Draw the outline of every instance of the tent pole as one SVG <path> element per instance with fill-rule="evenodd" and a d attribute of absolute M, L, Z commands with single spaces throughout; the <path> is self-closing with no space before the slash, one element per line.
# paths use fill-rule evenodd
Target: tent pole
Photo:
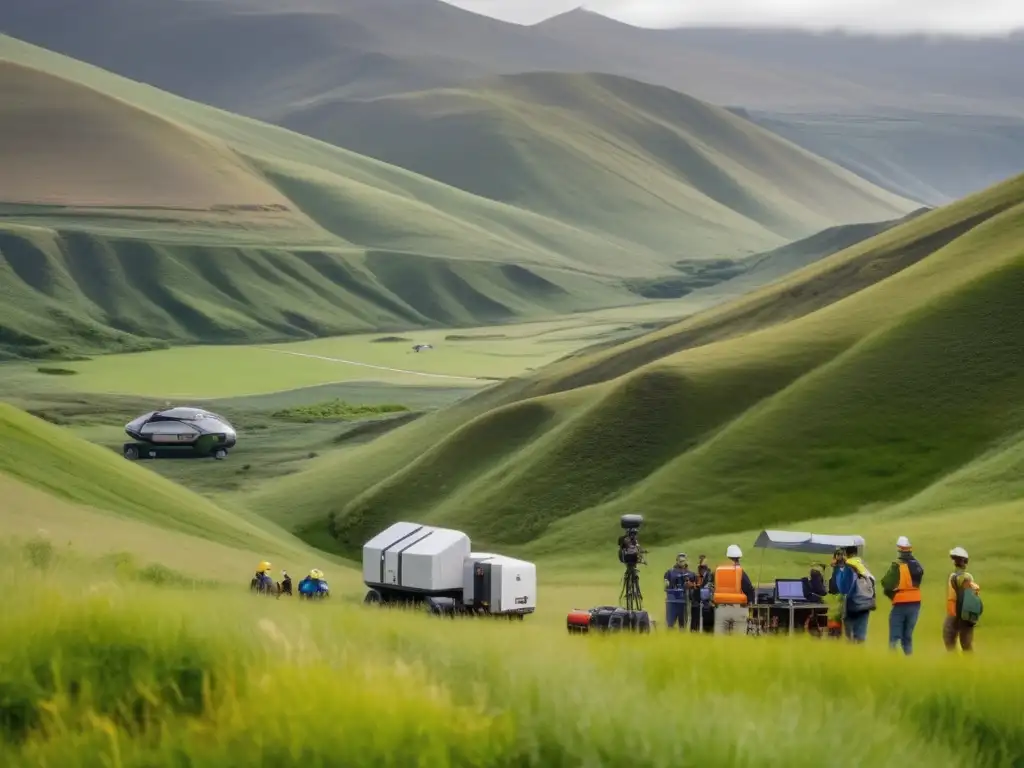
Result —
<path fill-rule="evenodd" d="M 762 574 L 763 568 L 763 562 L 766 550 L 767 549 L 762 549 L 762 556 L 760 561 L 758 574 L 757 579 L 757 585 L 755 589 L 755 605 L 757 605 L 759 596 L 758 591 L 760 584 L 760 579 Z"/>

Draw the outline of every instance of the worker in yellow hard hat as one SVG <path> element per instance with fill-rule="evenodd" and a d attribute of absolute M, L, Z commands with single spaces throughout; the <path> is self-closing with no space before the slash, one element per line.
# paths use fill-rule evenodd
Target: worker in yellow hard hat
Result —
<path fill-rule="evenodd" d="M 270 574 L 271 568 L 271 562 L 263 560 L 258 565 L 250 586 L 252 590 L 262 593 L 273 593 L 274 583 Z"/>
<path fill-rule="evenodd" d="M 324 578 L 323 572 L 320 569 L 314 568 L 310 570 L 309 575 L 301 580 L 298 585 L 298 589 L 299 597 L 309 599 L 326 597 L 329 591 L 327 583 Z"/>

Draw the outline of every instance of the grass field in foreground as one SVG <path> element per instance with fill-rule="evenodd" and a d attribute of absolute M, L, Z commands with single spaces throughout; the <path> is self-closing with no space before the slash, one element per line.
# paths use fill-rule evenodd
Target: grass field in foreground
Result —
<path fill-rule="evenodd" d="M 563 627 L 536 622 L 444 621 L 365 608 L 336 601 L 315 605 L 256 598 L 239 591 L 158 589 L 98 567 L 69 573 L 58 561 L 43 574 L 19 558 L 7 556 L 0 571 L 10 588 L 0 632 L 0 745 L 6 766 L 207 766 L 273 764 L 380 766 L 562 767 L 599 765 L 820 766 L 908 766 L 1011 768 L 1024 750 L 1024 715 L 1017 703 L 1024 676 L 1019 647 L 1010 641 L 985 643 L 974 659 L 945 655 L 922 625 L 920 649 L 913 658 L 835 643 L 697 637 L 660 632 L 650 637 L 584 638 L 567 636 Z"/>
<path fill-rule="evenodd" d="M 159 508 L 139 509 L 134 498 L 154 499 L 138 484 L 148 473 L 37 421 L 3 411 L 8 426 L 0 443 L 0 528 L 0 577 L 8 588 L 0 634 L 0 751 L 5 766 L 213 766 L 268 763 L 346 765 L 556 766 L 607 765 L 676 766 L 687 761 L 716 765 L 820 766 L 821 749 L 808 749 L 808 733 L 825 739 L 841 723 L 856 723 L 857 744 L 829 753 L 828 763 L 843 766 L 965 765 L 1014 768 L 1024 749 L 1024 713 L 1016 703 L 1023 676 L 1019 641 L 1024 625 L 1016 604 L 1024 579 L 1019 560 L 1020 502 L 928 514 L 932 499 L 842 519 L 805 521 L 795 528 L 865 535 L 868 565 L 879 575 L 890 557 L 895 535 L 909 534 L 927 571 L 914 658 L 885 653 L 885 605 L 872 618 L 866 647 L 798 639 L 717 638 L 659 631 L 653 637 L 585 638 L 567 636 L 563 619 L 568 608 L 617 603 L 619 567 L 614 561 L 615 526 L 609 526 L 607 547 L 572 547 L 539 561 L 538 612 L 523 622 L 450 621 L 362 608 L 359 572 L 308 548 L 293 547 L 270 525 L 238 542 L 232 529 L 247 527 L 243 516 L 217 512 L 181 488 L 175 495 L 157 481 Z M 956 542 L 973 552 L 971 570 L 983 585 L 986 608 L 974 658 L 948 657 L 939 643 L 945 551 Z M 325 568 L 333 599 L 319 606 L 252 597 L 244 591 L 255 560 L 270 556 L 276 569 Z M 707 552 L 714 563 L 731 540 L 745 547 L 747 569 L 758 575 L 750 531 L 656 547 L 641 577 L 649 608 L 660 621 L 659 576 L 676 551 Z M 1004 453 L 948 484 L 963 494 L 975 479 L 1012 471 L 1014 453 Z M 762 577 L 800 575 L 813 557 L 769 552 Z M 166 515 L 193 521 L 185 530 Z"/>

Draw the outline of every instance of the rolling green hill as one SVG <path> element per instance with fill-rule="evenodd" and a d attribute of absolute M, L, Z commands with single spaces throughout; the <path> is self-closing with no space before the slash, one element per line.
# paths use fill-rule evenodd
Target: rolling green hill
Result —
<path fill-rule="evenodd" d="M 125 461 L 118 454 L 73 436 L 69 431 L 38 419 L 5 403 L 0 403 L 0 485 L 5 501 L 0 516 L 6 534 L 32 535 L 42 526 L 86 550 L 110 552 L 116 545 L 143 553 L 176 571 L 196 567 L 204 570 L 199 578 L 207 578 L 218 557 L 227 556 L 232 563 L 248 562 L 257 557 L 284 558 L 302 564 L 317 556 L 310 549 L 278 528 L 244 518 L 142 467 Z"/>
<path fill-rule="evenodd" d="M 521 544 L 536 553 L 559 548 L 599 545 L 614 533 L 616 514 L 639 510 L 649 519 L 649 541 L 671 541 L 833 516 L 920 499 L 955 506 L 954 477 L 1006 477 L 1024 421 L 1020 311 L 1024 287 L 1024 176 L 952 205 L 928 212 L 741 298 L 640 338 L 557 362 L 532 377 L 512 381 L 353 450 L 324 458 L 304 473 L 281 481 L 255 498 L 257 508 L 296 529 L 320 525 L 327 510 L 341 546 L 348 549 L 394 516 L 471 527 L 482 544 Z M 1011 499 L 1011 485 L 991 487 L 990 501 Z"/>
<path fill-rule="evenodd" d="M 7 38 L 0 38 L 4 118 L 0 126 L 0 157 L 5 168 L 0 209 L 0 352 L 38 357 L 75 351 L 106 351 L 143 348 L 160 342 L 268 340 L 415 326 L 479 324 L 635 301 L 637 297 L 617 282 L 620 273 L 659 274 L 656 257 L 550 218 L 487 201 L 398 169 L 280 129 L 199 105 Z"/>
<path fill-rule="evenodd" d="M 774 189 L 768 183 L 745 194 L 741 185 L 758 183 L 755 169 L 775 140 L 741 120 L 693 103 L 697 116 L 724 120 L 701 129 L 732 128 L 750 140 L 749 173 L 720 152 L 702 165 L 733 206 L 765 207 L 764 225 L 679 183 L 654 197 L 636 194 L 629 184 L 595 199 L 588 220 L 563 210 L 535 210 L 479 196 L 293 132 L 185 100 L 13 39 L 0 37 L 4 118 L 0 126 L 0 161 L 11 170 L 0 183 L 0 354 L 39 357 L 75 352 L 131 350 L 165 343 L 267 341 L 360 331 L 432 326 L 479 325 L 642 301 L 623 280 L 660 278 L 675 273 L 680 252 L 692 260 L 777 246 L 802 217 L 806 228 L 910 207 L 794 149 L 800 164 L 787 176 L 769 164 L 800 199 L 822 201 L 818 208 L 787 203 L 774 213 L 764 200 Z M 627 208 L 631 216 L 608 217 L 602 209 Z M 691 205 L 702 215 L 688 219 L 680 213 Z M 651 157 L 636 164 L 651 171 Z"/>
<path fill-rule="evenodd" d="M 985 113 L 973 114 L 921 112 L 893 109 L 872 114 L 798 114 L 744 111 L 747 118 L 806 149 L 830 160 L 868 180 L 900 195 L 932 205 L 944 204 L 999 182 L 1024 168 L 1024 119 L 1018 116 Z"/>
<path fill-rule="evenodd" d="M 379 99 L 323 101 L 285 117 L 284 126 L 480 195 L 636 241 L 654 243 L 664 251 L 682 256 L 728 255 L 736 247 L 759 249 L 776 235 L 791 240 L 825 228 L 837 221 L 873 221 L 908 212 L 913 205 L 821 160 L 728 112 L 670 90 L 610 75 L 580 75 L 540 72 L 491 79 L 473 87 L 424 91 Z"/>
<path fill-rule="evenodd" d="M 2 126 L 0 200 L 10 204 L 65 206 L 163 208 L 208 210 L 218 207 L 262 207 L 287 210 L 285 196 L 252 171 L 222 143 L 213 141 L 107 95 L 12 61 L 0 60 L 0 122 Z"/>
<path fill-rule="evenodd" d="M 435 0 L 297 0 L 284 6 L 272 0 L 95 0 L 86 7 L 74 0 L 36 0 L 0 8 L 0 27 L 5 33 L 191 98 L 271 120 L 295 106 L 338 95 L 366 96 L 406 91 L 488 75 L 547 70 L 570 72 L 601 71 L 671 87 L 717 104 L 776 111 L 830 113 L 887 108 L 915 109 L 921 113 L 1020 115 L 1023 105 L 1013 77 L 992 75 L 1021 70 L 1021 35 L 1000 39 L 861 34 L 733 28 L 642 29 L 579 8 L 530 26 L 506 23 Z"/>
<path fill-rule="evenodd" d="M 1024 38 L 1019 33 L 1003 37 L 879 35 L 785 29 L 710 28 L 642 29 L 579 8 L 531 26 L 505 23 L 437 0 L 297 0 L 284 5 L 268 0 L 100 0 L 37 0 L 0 7 L 0 31 L 197 101 L 272 122 L 288 121 L 290 113 L 343 99 L 364 99 L 430 89 L 459 87 L 485 76 L 543 71 L 604 72 L 675 89 L 713 104 L 748 109 L 756 122 L 894 192 L 931 205 L 944 204 L 1023 170 L 1024 111 L 1018 73 L 1024 70 Z M 388 132 L 387 124 L 375 124 L 373 131 Z"/>

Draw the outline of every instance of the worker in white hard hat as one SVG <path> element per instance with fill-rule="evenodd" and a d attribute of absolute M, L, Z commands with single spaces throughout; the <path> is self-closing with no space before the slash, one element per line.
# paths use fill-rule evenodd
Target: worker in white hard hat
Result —
<path fill-rule="evenodd" d="M 973 651 L 973 640 L 975 624 L 981 611 L 981 606 L 979 597 L 980 587 L 966 568 L 969 560 L 968 552 L 963 547 L 953 547 L 949 554 L 954 566 L 954 570 L 947 582 L 946 616 L 943 628 L 943 640 L 948 651 L 955 651 L 958 642 L 963 652 Z M 965 605 L 965 599 L 972 596 L 971 605 Z"/>
<path fill-rule="evenodd" d="M 892 602 L 889 619 L 890 635 L 890 646 L 893 650 L 901 646 L 905 655 L 912 655 L 912 638 L 919 616 L 921 604 L 921 592 L 920 587 L 924 572 L 923 567 L 913 554 L 911 543 L 907 536 L 900 536 L 896 541 L 897 556 L 882 579 L 881 584 L 884 593 Z"/>
<path fill-rule="evenodd" d="M 731 634 L 738 623 L 745 631 L 747 625 L 748 605 L 754 602 L 754 588 L 748 576 L 740 564 L 742 552 L 738 545 L 732 544 L 727 548 L 726 557 L 732 562 L 720 566 L 715 570 L 713 600 L 715 608 L 715 633 Z"/>

